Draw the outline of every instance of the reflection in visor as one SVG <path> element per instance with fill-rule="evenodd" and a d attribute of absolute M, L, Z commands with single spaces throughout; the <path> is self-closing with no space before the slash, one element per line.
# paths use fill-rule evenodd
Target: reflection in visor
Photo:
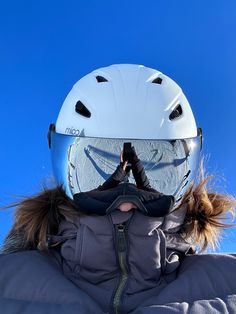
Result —
<path fill-rule="evenodd" d="M 68 196 L 72 197 L 76 193 L 87 191 L 97 188 L 101 184 L 113 173 L 120 162 L 120 153 L 123 148 L 123 142 L 131 142 L 135 149 L 139 158 L 143 165 L 149 180 L 152 187 L 161 192 L 168 195 L 174 195 L 177 200 L 181 197 L 188 187 L 194 177 L 199 160 L 201 141 L 200 137 L 188 139 L 174 140 L 145 140 L 113 139 L 78 137 L 64 135 L 52 132 L 52 161 L 55 175 L 58 183 L 63 184 Z M 131 171 L 127 181 L 136 184 Z"/>

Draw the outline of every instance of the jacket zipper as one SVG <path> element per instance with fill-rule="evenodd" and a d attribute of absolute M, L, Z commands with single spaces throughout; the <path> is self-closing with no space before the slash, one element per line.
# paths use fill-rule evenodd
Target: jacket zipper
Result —
<path fill-rule="evenodd" d="M 117 224 L 119 225 L 115 225 L 117 249 L 118 249 L 118 259 L 121 272 L 121 278 L 118 286 L 114 296 L 113 303 L 114 314 L 119 314 L 120 312 L 120 306 L 122 294 L 126 285 L 126 283 L 128 279 L 128 270 L 126 262 L 126 246 L 125 229 L 125 225 L 123 224 Z"/>

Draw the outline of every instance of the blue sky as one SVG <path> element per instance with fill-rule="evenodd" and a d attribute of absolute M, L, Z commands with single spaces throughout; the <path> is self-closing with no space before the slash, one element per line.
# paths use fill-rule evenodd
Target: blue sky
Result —
<path fill-rule="evenodd" d="M 132 63 L 141 64 L 158 69 L 172 78 L 182 87 L 192 107 L 198 126 L 202 127 L 204 134 L 204 153 L 208 156 L 207 171 L 219 174 L 225 178 L 221 181 L 217 180 L 218 185 L 217 190 L 236 194 L 236 143 L 235 139 L 236 93 L 236 4 L 234 0 L 224 1 L 161 1 L 157 0 L 137 1 L 86 0 L 88 1 L 43 1 L 38 2 L 25 0 L 1 3 L 0 12 L 0 99 L 1 113 L 0 134 L 1 138 L 0 171 L 1 206 L 11 203 L 20 196 L 36 193 L 52 175 L 49 150 L 47 146 L 46 135 L 49 123 L 55 121 L 62 102 L 72 86 L 79 78 L 96 68 L 116 63 Z M 227 231 L 225 238 L 221 243 L 221 251 L 236 251 L 236 233 L 235 228 Z M 0 214 L 0 244 L 12 224 L 12 210 Z"/>

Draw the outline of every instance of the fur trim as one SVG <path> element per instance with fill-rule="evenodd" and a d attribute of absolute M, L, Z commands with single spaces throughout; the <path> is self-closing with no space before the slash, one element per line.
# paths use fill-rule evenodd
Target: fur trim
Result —
<path fill-rule="evenodd" d="M 67 197 L 61 186 L 54 189 L 45 189 L 40 193 L 32 197 L 25 198 L 24 200 L 15 204 L 16 208 L 14 215 L 14 224 L 7 236 L 1 248 L 1 253 L 11 253 L 26 250 L 39 249 L 43 251 L 48 251 L 48 235 L 52 235 L 57 233 L 60 222 L 62 220 L 66 217 L 72 218 L 76 216 L 78 217 L 78 212 L 75 208 L 73 201 Z"/>
<path fill-rule="evenodd" d="M 8 253 L 12 253 L 25 250 L 26 249 L 26 246 L 24 234 L 19 232 L 17 233 L 13 231 L 15 230 L 11 230 L 11 231 L 7 236 L 4 241 L 2 246 L 0 250 L 0 253 L 6 254 Z M 31 249 L 29 248 L 27 248 L 27 249 Z"/>

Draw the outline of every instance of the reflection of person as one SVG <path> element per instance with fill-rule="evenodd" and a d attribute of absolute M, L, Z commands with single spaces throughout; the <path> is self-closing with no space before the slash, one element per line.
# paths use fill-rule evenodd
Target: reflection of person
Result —
<path fill-rule="evenodd" d="M 113 201 L 114 195 L 109 190 L 115 191 L 117 197 L 122 196 L 123 205 L 130 202 L 133 196 L 143 197 L 140 206 L 145 202 L 145 197 L 157 193 L 150 190 L 149 183 L 138 163 L 133 163 L 133 173 L 137 185 L 116 183 L 114 188 L 105 189 L 115 178 L 115 173 L 94 195 L 88 204 L 89 213 L 82 213 L 79 209 L 81 200 L 72 199 L 68 193 L 69 182 L 63 171 L 68 168 L 68 164 L 60 164 L 56 158 L 63 156 L 67 163 L 67 150 L 60 140 L 69 140 L 70 144 L 77 141 L 78 137 L 66 134 L 67 128 L 78 125 L 87 137 L 88 142 L 91 137 L 105 139 L 107 146 L 113 147 L 111 138 L 126 140 L 131 138 L 148 140 L 151 148 L 153 138 L 159 141 L 192 138 L 200 143 L 196 125 L 190 106 L 178 85 L 162 73 L 139 65 L 114 65 L 90 73 L 77 83 L 67 98 L 59 115 L 55 128 L 50 128 L 51 136 L 58 136 L 56 141 L 51 142 L 53 165 L 59 176 L 65 179 L 54 188 L 44 190 L 38 194 L 24 199 L 16 205 L 13 225 L 5 240 L 0 257 L 0 312 L 6 314 L 28 313 L 73 314 L 124 314 L 189 313 L 193 314 L 206 313 L 236 313 L 236 281 L 232 280 L 236 270 L 236 256 L 232 254 L 201 254 L 196 252 L 217 245 L 219 232 L 226 227 L 225 214 L 234 213 L 235 199 L 229 195 L 208 190 L 207 183 L 210 179 L 202 175 L 199 182 L 187 182 L 187 191 L 174 211 L 164 213 L 155 196 L 145 207 L 150 206 L 154 215 L 137 210 L 117 210 L 96 214 L 97 206 L 105 209 L 110 206 L 110 202 L 104 202 L 103 196 Z M 127 168 L 126 160 L 123 161 L 122 176 Z M 160 171 L 159 181 L 166 173 Z M 132 113 L 135 119 L 129 119 Z M 200 151 L 194 150 L 192 155 Z M 155 211 L 157 204 L 160 209 Z M 85 179 L 87 174 L 84 170 Z"/>
<path fill-rule="evenodd" d="M 132 171 L 136 184 L 137 188 L 151 192 L 157 193 L 157 197 L 160 197 L 161 193 L 160 193 L 156 190 L 152 188 L 146 175 L 145 171 L 141 162 L 137 155 L 134 147 L 132 147 L 132 153 L 130 163 L 131 161 L 131 167 Z M 127 160 L 123 160 L 123 150 L 120 155 L 120 163 L 117 167 L 115 171 L 103 184 L 98 187 L 98 190 L 102 191 L 110 189 L 115 187 L 122 182 L 123 182 L 127 174 L 126 170 L 127 168 L 128 162 Z M 136 208 L 138 207 L 134 204 L 130 202 L 124 202 L 119 205 L 117 209 L 121 210 L 122 211 L 128 211 L 132 208 Z"/>
<path fill-rule="evenodd" d="M 101 185 L 97 188 L 86 192 L 82 192 L 74 194 L 74 199 L 77 205 L 78 210 L 87 213 L 91 213 L 103 215 L 117 209 L 121 211 L 128 211 L 131 209 L 137 209 L 137 208 L 147 215 L 160 217 L 169 214 L 173 209 L 175 198 L 171 195 L 166 195 L 152 188 L 150 184 L 141 162 L 136 153 L 135 148 L 130 146 L 127 156 L 122 150 L 120 157 L 120 163 L 112 175 Z M 131 169 L 136 183 L 136 185 L 127 182 L 123 182 Z M 123 160 L 125 155 L 128 160 Z"/>
<path fill-rule="evenodd" d="M 150 184 L 145 172 L 145 171 L 141 162 L 137 155 L 134 147 L 132 147 L 132 151 L 133 153 L 131 161 L 131 167 L 134 178 L 138 189 L 146 190 L 152 192 L 157 192 L 157 190 L 153 189 Z M 99 188 L 100 190 L 104 190 L 115 187 L 116 186 L 125 179 L 125 177 L 127 174 L 126 169 L 128 164 L 128 160 L 124 161 L 123 158 L 123 150 L 120 155 L 120 165 L 118 165 L 116 170 Z"/>

